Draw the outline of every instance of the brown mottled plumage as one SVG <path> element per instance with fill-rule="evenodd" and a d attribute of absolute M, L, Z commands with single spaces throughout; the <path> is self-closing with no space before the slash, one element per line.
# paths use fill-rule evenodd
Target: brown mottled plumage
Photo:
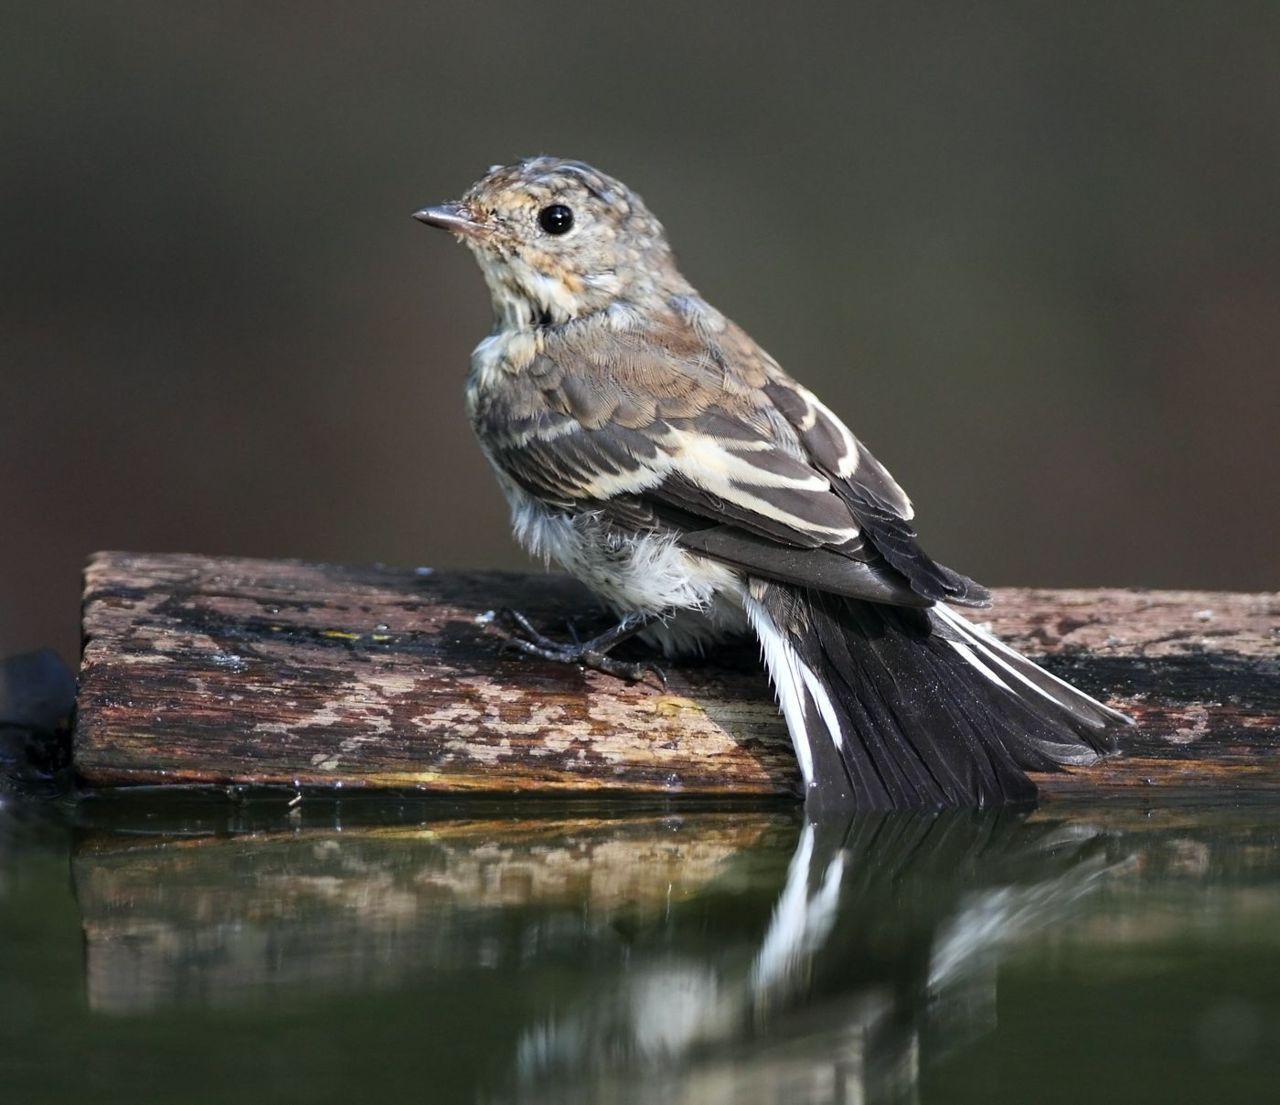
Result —
<path fill-rule="evenodd" d="M 915 540 L 910 499 L 836 416 L 735 325 L 703 300 L 679 272 L 660 223 L 625 185 L 579 162 L 537 158 L 491 170 L 457 203 L 423 210 L 416 217 L 454 232 L 475 254 L 494 299 L 495 330 L 474 352 L 466 408 L 512 507 L 515 530 L 522 543 L 583 579 L 624 621 L 617 631 L 585 646 L 560 646 L 525 626 L 524 647 L 532 653 L 630 672 L 606 655 L 610 645 L 635 631 L 673 655 L 752 628 L 759 638 L 794 740 L 810 800 L 816 805 L 869 808 L 995 803 L 1034 795 L 1021 769 L 1091 760 L 1105 744 L 1104 726 L 1123 719 L 964 622 L 943 604 L 981 605 L 987 591 L 928 557 Z"/>

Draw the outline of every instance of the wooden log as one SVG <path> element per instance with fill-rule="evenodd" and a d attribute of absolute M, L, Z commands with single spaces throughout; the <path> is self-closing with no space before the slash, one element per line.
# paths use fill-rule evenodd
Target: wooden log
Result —
<path fill-rule="evenodd" d="M 83 662 L 74 755 L 78 775 L 87 786 L 235 784 L 298 787 L 388 788 L 425 793 L 536 792 L 769 797 L 796 793 L 797 773 L 786 732 L 752 648 L 723 648 L 710 663 L 669 666 L 666 689 L 505 654 L 493 611 L 513 606 L 545 626 L 595 607 L 582 587 L 560 576 L 321 565 L 290 561 L 105 553 L 94 556 L 85 574 Z M 1121 735 L 1121 754 L 1085 769 L 1036 776 L 1044 795 L 1132 792 L 1134 788 L 1270 791 L 1280 784 L 1280 595 L 1177 591 L 1001 589 L 979 620 L 1060 675 L 1137 717 L 1140 726 Z"/>

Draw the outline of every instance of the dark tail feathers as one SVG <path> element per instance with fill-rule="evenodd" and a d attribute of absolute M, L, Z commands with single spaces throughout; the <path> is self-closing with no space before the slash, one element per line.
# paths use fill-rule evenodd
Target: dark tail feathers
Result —
<path fill-rule="evenodd" d="M 758 586 L 751 612 L 806 779 L 811 807 L 866 810 L 995 805 L 1033 801 L 1037 791 L 1024 772 L 1091 762 L 1113 747 L 1108 728 L 1130 720 L 1061 681 L 942 605 L 922 610 L 885 606 L 784 585 Z"/>

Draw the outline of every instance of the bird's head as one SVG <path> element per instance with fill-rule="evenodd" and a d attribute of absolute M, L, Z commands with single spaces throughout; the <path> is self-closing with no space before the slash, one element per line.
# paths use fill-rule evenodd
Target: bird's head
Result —
<path fill-rule="evenodd" d="M 616 180 L 579 161 L 540 157 L 490 169 L 459 201 L 422 209 L 413 216 L 423 223 L 447 230 L 473 250 L 488 284 L 501 325 L 524 327 L 559 323 L 623 303 L 642 307 L 651 297 L 668 295 L 688 289 L 677 271 L 662 227 L 635 193 Z"/>

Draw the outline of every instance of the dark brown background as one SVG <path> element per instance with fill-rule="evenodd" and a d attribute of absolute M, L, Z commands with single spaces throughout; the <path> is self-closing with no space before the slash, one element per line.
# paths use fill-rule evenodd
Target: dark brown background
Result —
<path fill-rule="evenodd" d="M 0 654 L 50 642 L 75 655 L 79 566 L 91 549 L 115 547 L 442 565 L 519 565 L 500 502 L 460 412 L 467 353 L 488 327 L 487 295 L 467 254 L 408 219 L 417 206 L 455 196 L 490 163 L 540 151 L 592 160 L 637 188 L 665 221 L 692 280 L 848 419 L 915 496 L 928 548 L 988 584 L 1134 584 L 1254 589 L 1280 586 L 1276 427 L 1280 404 L 1280 4 L 850 5 L 782 14 L 774 4 L 180 3 L 13 4 L 3 25 L 3 361 L 0 387 Z"/>

